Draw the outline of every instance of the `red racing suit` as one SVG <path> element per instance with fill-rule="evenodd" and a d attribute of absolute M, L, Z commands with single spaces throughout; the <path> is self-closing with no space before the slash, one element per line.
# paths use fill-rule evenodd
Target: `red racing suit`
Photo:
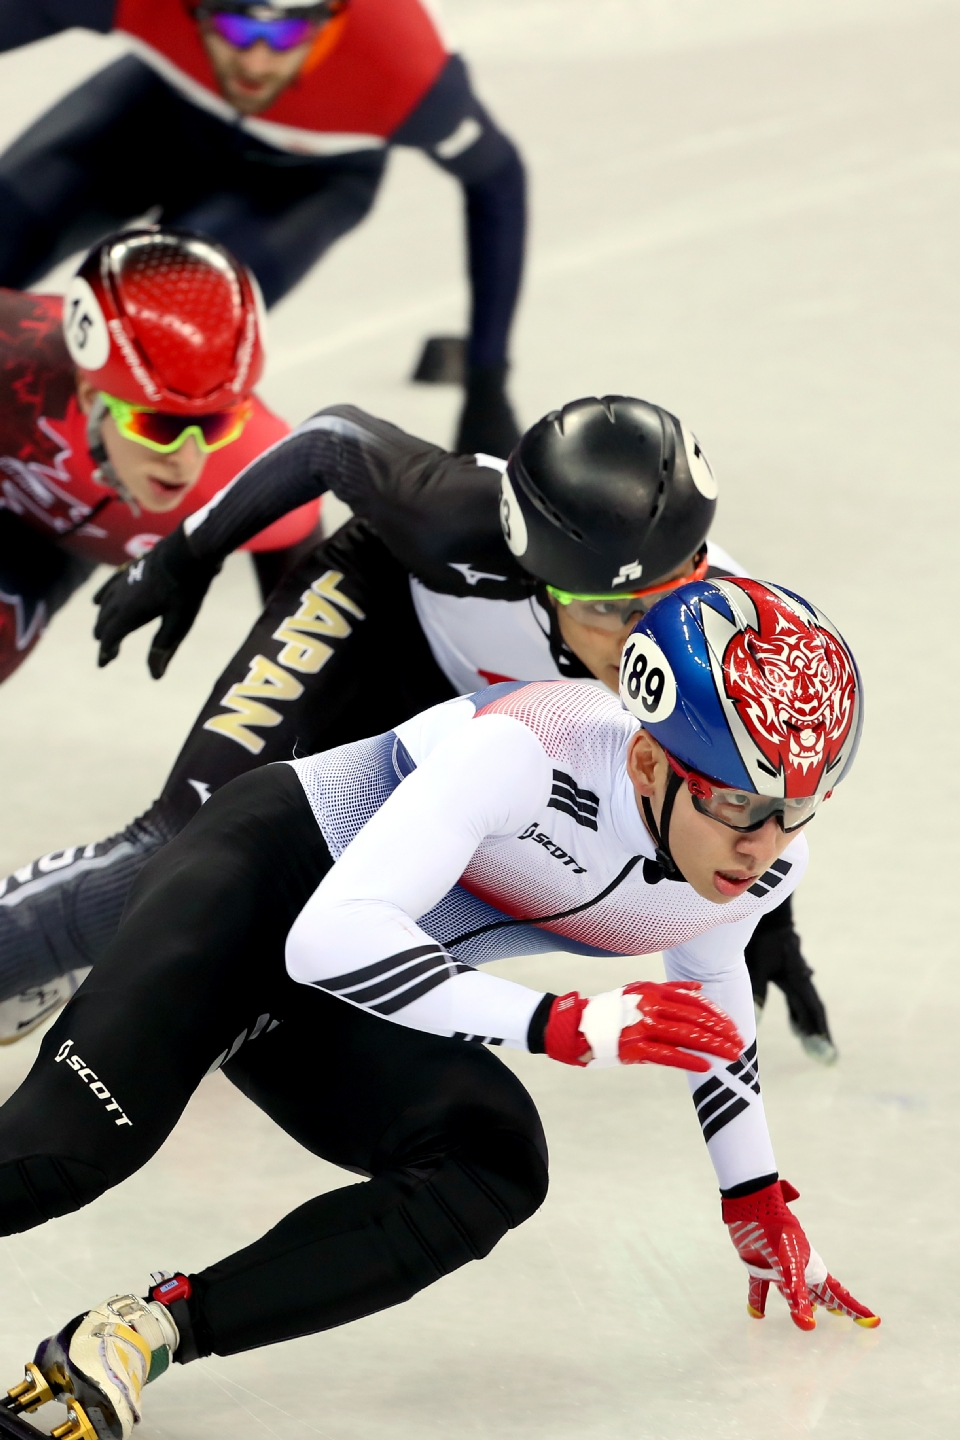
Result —
<path fill-rule="evenodd" d="M 289 426 L 256 399 L 251 419 L 237 440 L 209 456 L 199 481 L 177 508 L 164 513 L 137 511 L 111 488 L 96 481 L 86 439 L 86 420 L 77 403 L 74 369 L 61 335 L 61 298 L 0 289 L 0 681 L 7 679 L 34 647 L 50 616 L 100 563 L 119 565 L 140 556 L 221 490 L 241 469 L 289 431 Z M 245 548 L 256 551 L 288 549 L 301 541 L 315 528 L 319 502 L 313 501 L 282 517 L 254 537 Z"/>
<path fill-rule="evenodd" d="M 381 148 L 435 83 L 450 55 L 421 0 L 355 0 L 320 31 L 296 82 L 283 91 L 268 109 L 254 117 L 240 117 L 222 96 L 192 13 L 182 0 L 118 0 L 112 26 L 129 37 L 136 54 L 190 101 L 278 149 L 316 155 Z"/>

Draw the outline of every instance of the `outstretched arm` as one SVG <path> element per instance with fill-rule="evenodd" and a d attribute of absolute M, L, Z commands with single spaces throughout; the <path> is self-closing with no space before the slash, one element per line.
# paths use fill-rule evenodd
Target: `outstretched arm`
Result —
<path fill-rule="evenodd" d="M 106 33 L 112 28 L 116 0 L 0 0 L 0 51 L 11 50 L 71 28 L 78 27 Z"/>
<path fill-rule="evenodd" d="M 529 593 L 530 582 L 507 551 L 499 524 L 500 472 L 469 457 L 456 456 L 352 405 L 333 405 L 318 412 L 244 470 L 206 505 L 183 522 L 190 553 L 200 561 L 219 563 L 238 546 L 281 515 L 330 489 L 372 526 L 396 558 L 426 583 L 447 593 L 509 598 L 503 587 L 508 578 L 520 595 Z M 453 563 L 457 561 L 497 573 L 469 585 Z"/>
<path fill-rule="evenodd" d="M 691 942 L 664 952 L 665 969 L 670 979 L 700 980 L 704 992 L 734 1018 L 745 1040 L 744 1050 L 734 1062 L 712 1061 L 709 1075 L 690 1076 L 694 1105 L 720 1185 L 723 1217 L 736 1250 L 748 1271 L 748 1313 L 762 1319 L 771 1283 L 780 1291 L 798 1328 L 809 1331 L 815 1327 L 814 1307 L 820 1305 L 870 1328 L 880 1320 L 856 1300 L 827 1270 L 825 1263 L 812 1247 L 789 1205 L 800 1193 L 778 1175 L 761 1098 L 752 988 L 742 953 L 756 923 L 756 916 L 734 925 L 722 925 Z M 786 898 L 803 876 L 807 859 L 806 843 L 801 835 L 784 854 L 793 869 L 781 888 L 770 891 L 770 907 Z"/>
<path fill-rule="evenodd" d="M 526 221 L 526 179 L 521 157 L 514 143 L 502 132 L 472 90 L 466 66 L 459 56 L 451 56 L 437 81 L 402 127 L 391 138 L 396 143 L 418 147 L 463 185 L 471 294 L 471 323 L 467 351 L 466 400 L 454 449 L 461 453 L 482 452 L 506 458 L 520 434 L 505 394 L 508 338 L 522 279 Z"/>
<path fill-rule="evenodd" d="M 740 1043 L 729 1020 L 684 987 L 640 984 L 592 998 L 546 994 L 464 965 L 415 920 L 430 913 L 457 884 L 483 838 L 517 835 L 542 808 L 550 793 L 553 769 L 539 740 L 515 718 L 494 715 L 473 722 L 469 700 L 428 713 L 425 722 L 450 728 L 359 832 L 301 912 L 287 939 L 287 964 L 290 975 L 394 1022 L 446 1036 L 477 1039 L 542 1053 L 569 1064 L 657 1063 L 706 1070 L 707 1061 L 679 1047 L 735 1056 Z M 312 760 L 299 762 L 308 773 Z"/>
<path fill-rule="evenodd" d="M 732 925 L 720 925 L 686 944 L 664 951 L 665 974 L 670 981 L 699 981 L 705 994 L 733 1018 L 744 1041 L 744 1051 L 734 1063 L 713 1062 L 709 1075 L 690 1077 L 693 1101 L 722 1194 L 744 1193 L 744 1189 L 759 1189 L 777 1179 L 777 1168 L 765 1115 L 758 1074 L 755 1014 L 751 987 L 742 952 L 758 919 L 755 915 Z M 803 868 L 805 858 L 793 868 Z"/>
<path fill-rule="evenodd" d="M 392 1021 L 438 1034 L 480 1036 L 517 1048 L 527 1048 L 527 1032 L 544 994 L 461 963 L 415 922 L 455 887 L 484 836 L 517 834 L 549 798 L 552 770 L 541 745 L 529 730 L 510 717 L 465 718 L 438 742 L 352 841 L 296 919 L 287 940 L 287 969 L 295 981 L 316 986 Z"/>
<path fill-rule="evenodd" d="M 259 457 L 145 557 L 114 575 L 94 598 L 101 608 L 94 634 L 101 643 L 99 664 L 105 665 L 115 658 L 125 635 L 159 617 L 163 622 L 151 646 L 148 662 L 153 678 L 159 678 L 193 623 L 212 580 L 226 555 L 289 511 L 330 489 L 373 527 L 396 559 L 433 589 L 504 600 L 529 594 L 533 584 L 517 565 L 503 541 L 498 518 L 500 472 L 469 457 L 458 457 L 351 406 L 334 406 L 321 411 Z"/>

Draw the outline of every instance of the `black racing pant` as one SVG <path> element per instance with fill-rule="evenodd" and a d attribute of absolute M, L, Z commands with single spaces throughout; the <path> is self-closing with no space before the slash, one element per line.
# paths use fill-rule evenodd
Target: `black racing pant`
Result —
<path fill-rule="evenodd" d="M 309 549 L 280 580 L 252 631 L 215 684 L 175 763 L 158 801 L 139 819 L 108 840 L 43 857 L 0 882 L 0 1000 L 94 962 L 115 935 L 130 887 L 150 856 L 194 816 L 204 799 L 235 777 L 267 763 L 323 750 L 380 733 L 455 693 L 434 660 L 413 608 L 408 575 L 364 523 L 353 519 L 328 540 Z M 307 608 L 314 630 L 297 631 L 298 614 Z"/>
<path fill-rule="evenodd" d="M 224 789 L 146 867 L 133 890 L 120 931 L 46 1038 L 27 1080 L 0 1110 L 0 1234 L 18 1232 L 79 1208 L 142 1167 L 167 1137 L 203 1076 L 220 1060 L 229 1079 L 302 1146 L 325 1160 L 371 1178 L 319 1196 L 289 1214 L 255 1243 L 194 1275 L 191 1317 L 198 1353 L 230 1354 L 341 1324 L 405 1300 L 431 1282 L 486 1253 L 542 1204 L 547 1186 L 547 1149 L 534 1103 L 510 1070 L 482 1046 L 429 1036 L 365 1013 L 321 991 L 292 983 L 284 968 L 284 942 L 292 922 L 332 862 L 299 782 L 291 767 L 276 765 L 245 776 Z"/>

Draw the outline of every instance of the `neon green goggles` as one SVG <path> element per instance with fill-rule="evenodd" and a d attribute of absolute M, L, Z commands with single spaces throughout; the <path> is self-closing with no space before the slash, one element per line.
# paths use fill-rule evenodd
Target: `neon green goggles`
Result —
<path fill-rule="evenodd" d="M 248 398 L 227 409 L 204 415 L 186 417 L 168 412 L 157 411 L 99 392 L 102 400 L 121 435 L 158 453 L 167 454 L 177 450 L 192 434 L 202 454 L 209 454 L 236 440 L 242 432 L 252 412 L 252 401 Z"/>
<path fill-rule="evenodd" d="M 589 627 L 613 632 L 619 631 L 638 616 L 646 613 L 666 594 L 690 582 L 705 579 L 709 564 L 705 545 L 694 558 L 691 573 L 649 587 L 640 591 L 615 594 L 574 594 L 549 585 L 545 587 L 553 599 L 565 608 L 573 620 Z"/>

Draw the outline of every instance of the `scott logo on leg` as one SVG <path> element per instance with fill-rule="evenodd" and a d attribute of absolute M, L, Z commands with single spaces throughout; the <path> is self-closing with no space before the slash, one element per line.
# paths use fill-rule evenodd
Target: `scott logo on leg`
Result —
<path fill-rule="evenodd" d="M 70 1053 L 74 1043 L 71 1038 L 63 1042 L 55 1058 L 55 1063 L 66 1061 L 68 1065 L 88 1087 L 93 1095 L 105 1104 L 107 1112 L 119 1112 L 119 1116 L 114 1123 L 118 1126 L 132 1126 L 132 1122 L 104 1084 L 77 1054 Z"/>

